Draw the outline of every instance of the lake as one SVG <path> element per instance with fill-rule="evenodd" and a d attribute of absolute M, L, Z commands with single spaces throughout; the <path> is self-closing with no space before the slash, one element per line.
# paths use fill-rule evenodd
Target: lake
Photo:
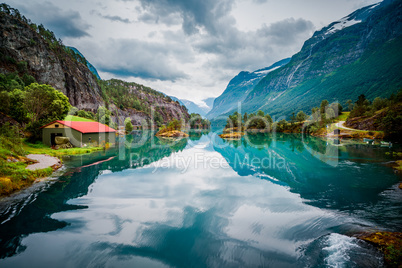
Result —
<path fill-rule="evenodd" d="M 253 134 L 236 141 L 224 141 L 214 133 L 191 133 L 190 138 L 177 141 L 161 140 L 146 132 L 137 132 L 121 139 L 117 148 L 88 155 L 63 158 L 65 168 L 49 181 L 40 183 L 18 195 L 0 201 L 0 267 L 379 267 L 383 266 L 381 254 L 370 245 L 350 236 L 360 232 L 374 230 L 400 231 L 402 224 L 402 196 L 398 187 L 400 178 L 387 164 L 392 159 L 392 152 L 400 149 L 353 143 L 334 144 L 333 140 L 293 134 Z"/>

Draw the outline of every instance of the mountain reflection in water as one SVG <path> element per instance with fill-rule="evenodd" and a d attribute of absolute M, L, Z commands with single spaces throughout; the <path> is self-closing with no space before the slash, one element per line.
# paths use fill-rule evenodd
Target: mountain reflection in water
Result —
<path fill-rule="evenodd" d="M 339 261 L 378 266 L 382 265 L 377 251 L 368 245 L 349 240 L 343 234 L 375 227 L 395 231 L 401 226 L 401 198 L 394 194 L 394 188 L 399 179 L 385 163 L 392 158 L 384 153 L 395 149 L 356 144 L 337 146 L 324 139 L 291 134 L 255 134 L 238 141 L 224 141 L 214 133 L 192 132 L 189 138 L 176 141 L 160 139 L 144 131 L 121 138 L 119 147 L 89 155 L 65 158 L 66 173 L 43 190 L 32 192 L 28 202 L 3 202 L 0 217 L 0 266 L 60 266 L 124 266 L 151 267 L 171 266 L 178 267 L 239 267 L 272 266 L 276 267 L 327 266 L 334 256 L 327 248 L 336 243 L 357 244 Z M 370 254 L 365 260 L 355 260 L 359 254 Z"/>

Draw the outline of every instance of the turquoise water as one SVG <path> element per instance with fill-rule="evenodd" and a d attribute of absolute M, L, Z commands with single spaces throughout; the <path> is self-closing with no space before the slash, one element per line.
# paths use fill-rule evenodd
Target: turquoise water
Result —
<path fill-rule="evenodd" d="M 194 133 L 188 138 L 174 143 L 156 138 L 149 134 L 140 132 L 124 138 L 117 148 L 87 156 L 77 156 L 64 159 L 65 168 L 57 178 L 40 184 L 22 194 L 0 201 L 0 267 L 379 267 L 383 266 L 381 254 L 371 246 L 350 236 L 363 231 L 376 230 L 400 231 L 402 199 L 398 187 L 399 178 L 387 164 L 393 158 L 386 153 L 399 149 L 360 144 L 334 145 L 331 140 L 287 134 L 262 134 L 252 135 L 239 141 L 224 141 L 212 133 Z"/>

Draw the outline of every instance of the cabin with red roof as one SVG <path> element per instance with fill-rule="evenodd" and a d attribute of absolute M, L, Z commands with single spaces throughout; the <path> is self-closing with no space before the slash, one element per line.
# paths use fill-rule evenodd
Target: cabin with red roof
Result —
<path fill-rule="evenodd" d="M 70 143 L 76 147 L 83 147 L 91 145 L 96 146 L 102 145 L 108 143 L 111 145 L 115 145 L 116 135 L 116 130 L 108 126 L 95 121 L 91 122 L 83 121 L 65 121 L 57 120 L 42 127 L 42 141 L 45 145 L 52 146 L 56 145 L 55 141 L 55 137 L 59 136 L 66 137 L 70 137 Z"/>

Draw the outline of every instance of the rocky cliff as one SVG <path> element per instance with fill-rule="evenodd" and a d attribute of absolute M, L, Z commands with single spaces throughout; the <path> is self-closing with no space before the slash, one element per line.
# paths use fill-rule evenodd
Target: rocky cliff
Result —
<path fill-rule="evenodd" d="M 61 39 L 57 40 L 53 33 L 45 29 L 42 25 L 38 26 L 32 23 L 17 11 L 5 4 L 0 4 L 0 73 L 6 74 L 11 73 L 18 73 L 19 76 L 30 75 L 39 83 L 48 84 L 61 91 L 69 98 L 70 104 L 81 110 L 96 112 L 100 106 L 106 106 L 112 113 L 111 120 L 122 126 L 126 117 L 133 118 L 133 124 L 139 124 L 145 120 L 149 123 L 151 119 L 157 118 L 159 124 L 165 123 L 173 119 L 188 119 L 189 115 L 186 108 L 175 102 L 165 95 L 149 88 L 135 83 L 128 83 L 115 79 L 107 81 L 98 80 L 88 67 L 86 59 L 79 53 L 63 45 Z"/>
<path fill-rule="evenodd" d="M 18 72 L 18 63 L 23 62 L 27 63 L 27 72 L 35 78 L 37 82 L 51 85 L 65 94 L 70 99 L 70 103 L 79 109 L 83 109 L 95 111 L 100 105 L 104 105 L 104 101 L 101 96 L 101 92 L 95 77 L 88 69 L 86 65 L 77 61 L 60 47 L 53 46 L 48 42 L 24 20 L 5 12 L 0 12 L 0 51 L 2 58 L 0 62 L 0 73 Z"/>

